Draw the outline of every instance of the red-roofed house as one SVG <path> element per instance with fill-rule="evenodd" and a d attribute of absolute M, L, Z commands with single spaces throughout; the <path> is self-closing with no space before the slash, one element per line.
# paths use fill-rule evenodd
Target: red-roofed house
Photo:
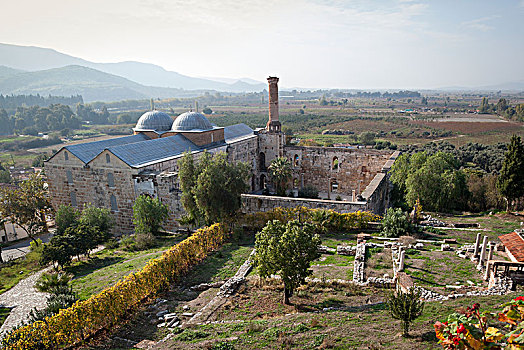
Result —
<path fill-rule="evenodd" d="M 499 238 L 505 247 L 506 252 L 510 258 L 514 262 L 524 262 L 524 238 L 522 237 L 522 233 L 515 232 L 510 233 L 505 235 L 499 236 Z"/>

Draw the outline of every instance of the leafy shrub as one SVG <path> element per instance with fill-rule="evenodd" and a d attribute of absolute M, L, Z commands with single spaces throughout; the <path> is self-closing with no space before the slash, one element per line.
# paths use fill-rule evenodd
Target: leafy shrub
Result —
<path fill-rule="evenodd" d="M 133 206 L 133 222 L 136 232 L 142 234 L 150 234 L 157 235 L 162 227 L 163 222 L 168 218 L 168 213 L 169 213 L 167 205 L 163 204 L 158 198 L 153 198 L 146 195 L 140 195 L 136 200 Z"/>
<path fill-rule="evenodd" d="M 148 249 L 154 246 L 156 240 L 154 236 L 150 234 L 137 233 L 137 234 L 130 235 L 123 238 L 120 243 L 121 248 L 126 251 L 139 251 Z"/>
<path fill-rule="evenodd" d="M 279 207 L 270 211 L 244 215 L 243 220 L 244 225 L 257 230 L 261 230 L 268 221 L 277 220 L 284 222 L 296 219 L 302 222 L 307 222 L 315 224 L 320 231 L 337 231 L 337 232 L 350 230 L 367 228 L 369 222 L 376 222 L 380 221 L 381 217 L 370 212 L 364 211 L 360 211 L 349 213 L 339 213 L 333 210 L 317 209 L 312 209 L 304 207 L 286 208 Z"/>
<path fill-rule="evenodd" d="M 71 280 L 71 276 L 67 274 L 51 273 L 43 273 L 40 278 L 35 284 L 35 288 L 41 292 L 51 292 L 52 290 L 62 286 L 67 286 Z"/>
<path fill-rule="evenodd" d="M 403 212 L 401 208 L 388 208 L 386 213 L 382 222 L 382 235 L 386 237 L 398 237 L 408 235 L 413 232 L 413 226 L 407 214 L 408 213 Z"/>
<path fill-rule="evenodd" d="M 414 288 L 412 288 L 406 293 L 400 291 L 388 294 L 387 303 L 391 316 L 395 319 L 401 320 L 403 335 L 405 337 L 409 336 L 409 328 L 411 323 L 422 314 L 424 307 L 424 301 L 421 300 L 421 291 Z"/>
<path fill-rule="evenodd" d="M 298 190 L 298 197 L 301 198 L 307 198 L 314 199 L 318 199 L 318 196 L 319 192 L 317 188 L 313 186 L 309 185 L 306 186 Z"/>

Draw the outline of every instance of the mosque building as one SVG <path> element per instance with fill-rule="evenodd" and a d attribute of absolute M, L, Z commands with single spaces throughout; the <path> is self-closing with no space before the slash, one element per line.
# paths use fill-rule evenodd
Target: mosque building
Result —
<path fill-rule="evenodd" d="M 351 149 L 327 147 L 303 147 L 286 145 L 279 118 L 278 97 L 278 78 L 269 76 L 269 120 L 265 128 L 253 129 L 244 124 L 221 127 L 213 125 L 203 114 L 193 111 L 182 113 L 174 119 L 164 112 L 153 110 L 142 114 L 133 130 L 133 135 L 92 142 L 64 146 L 44 164 L 53 207 L 64 204 L 79 208 L 89 204 L 110 209 L 115 219 L 115 232 L 133 232 L 132 207 L 138 195 L 146 194 L 156 197 L 169 206 L 170 214 L 165 228 L 170 231 L 177 227 L 176 220 L 185 214 L 180 199 L 181 193 L 178 181 L 178 161 L 188 151 L 197 159 L 205 151 L 212 153 L 225 152 L 229 162 L 247 162 L 251 167 L 250 193 L 242 196 L 244 211 L 266 210 L 275 206 L 293 206 L 300 205 L 331 208 L 343 211 L 370 210 L 381 214 L 389 204 L 389 183 L 387 173 L 399 152 L 369 149 Z M 292 191 L 296 194 L 300 188 L 310 185 L 317 188 L 322 199 L 318 200 L 264 196 L 259 193 L 270 185 L 267 166 L 277 157 L 287 157 L 292 165 Z"/>

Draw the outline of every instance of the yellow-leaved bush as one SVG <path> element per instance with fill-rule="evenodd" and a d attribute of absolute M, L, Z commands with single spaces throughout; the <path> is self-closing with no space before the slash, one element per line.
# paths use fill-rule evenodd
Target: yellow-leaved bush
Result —
<path fill-rule="evenodd" d="M 7 349 L 50 349 L 69 346 L 80 343 L 101 329 L 108 329 L 124 320 L 131 310 L 143 300 L 154 296 L 159 292 L 164 290 L 192 267 L 204 259 L 208 254 L 221 246 L 229 235 L 219 223 L 212 226 L 200 229 L 194 234 L 163 253 L 161 257 L 149 261 L 143 269 L 122 279 L 121 281 L 84 301 L 77 301 L 72 307 L 62 310 L 56 315 L 20 328 L 7 335 L 3 340 L 3 346 Z"/>
<path fill-rule="evenodd" d="M 257 230 L 263 228 L 268 221 L 277 220 L 284 222 L 291 220 L 298 220 L 302 222 L 308 222 L 325 227 L 326 230 L 342 231 L 356 229 L 362 229 L 367 228 L 370 222 L 378 222 L 382 219 L 380 216 L 367 211 L 360 211 L 348 213 L 340 213 L 333 210 L 325 209 L 313 209 L 302 206 L 301 207 L 289 208 L 278 207 L 268 212 L 260 212 L 244 215 L 244 224 Z"/>

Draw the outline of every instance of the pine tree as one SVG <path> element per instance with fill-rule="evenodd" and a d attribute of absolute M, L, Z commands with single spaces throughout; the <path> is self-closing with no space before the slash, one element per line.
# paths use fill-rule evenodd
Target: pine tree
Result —
<path fill-rule="evenodd" d="M 514 200 L 524 196 L 524 145 L 521 140 L 520 136 L 513 135 L 509 144 L 497 183 L 497 188 L 506 201 L 506 210 L 509 210 L 511 204 Z"/>

